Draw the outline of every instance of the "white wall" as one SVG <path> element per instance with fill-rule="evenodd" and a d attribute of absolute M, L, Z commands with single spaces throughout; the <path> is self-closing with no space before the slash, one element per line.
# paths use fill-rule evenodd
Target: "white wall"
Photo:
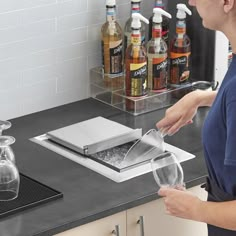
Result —
<path fill-rule="evenodd" d="M 101 65 L 100 32 L 100 27 L 104 23 L 106 14 L 105 7 L 105 0 L 1 0 L 0 5 L 0 119 L 9 119 L 86 98 L 89 96 L 88 92 L 89 80 L 89 69 Z M 119 22 L 123 25 L 130 13 L 130 0 L 117 0 L 117 11 Z M 143 4 L 142 13 L 148 18 L 151 14 L 151 10 L 154 4 L 154 0 L 145 0 Z"/>
<path fill-rule="evenodd" d="M 215 81 L 218 81 L 220 85 L 221 84 L 227 70 L 228 66 L 228 45 L 229 41 L 228 40 L 224 34 L 218 31 L 216 33 L 215 52 L 215 73 L 214 75 Z"/>

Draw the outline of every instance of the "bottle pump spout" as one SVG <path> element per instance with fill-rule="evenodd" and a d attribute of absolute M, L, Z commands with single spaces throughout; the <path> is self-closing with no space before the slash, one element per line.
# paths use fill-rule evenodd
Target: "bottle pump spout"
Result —
<path fill-rule="evenodd" d="M 162 15 L 164 15 L 169 18 L 172 18 L 171 14 L 170 14 L 164 10 L 160 8 L 154 8 L 153 11 L 154 15 L 153 18 L 153 22 L 157 23 L 161 23 L 162 21 Z"/>
<path fill-rule="evenodd" d="M 116 4 L 116 0 L 106 0 L 106 6 L 115 6 Z"/>
<path fill-rule="evenodd" d="M 131 28 L 138 29 L 142 28 L 141 27 L 141 20 L 147 24 L 149 24 L 149 20 L 144 17 L 139 13 L 133 13 L 132 15 L 132 19 Z"/>
<path fill-rule="evenodd" d="M 189 13 L 187 14 L 192 15 L 192 12 L 187 7 L 185 4 L 177 4 L 177 9 L 178 9 L 176 17 L 179 19 L 185 19 L 186 17 L 186 13 Z"/>

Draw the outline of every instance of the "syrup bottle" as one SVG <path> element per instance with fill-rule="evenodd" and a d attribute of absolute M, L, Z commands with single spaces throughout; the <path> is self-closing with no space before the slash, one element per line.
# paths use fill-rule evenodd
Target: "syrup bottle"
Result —
<path fill-rule="evenodd" d="M 174 86 L 178 86 L 184 83 L 188 82 L 188 80 L 190 76 L 190 66 L 191 46 L 191 42 L 189 37 L 186 33 L 186 14 L 187 12 L 190 16 L 192 14 L 191 11 L 187 8 L 185 4 L 177 4 L 177 9 L 178 9 L 176 17 L 177 17 L 176 28 L 176 33 L 170 44 L 170 79 L 169 83 Z"/>
<path fill-rule="evenodd" d="M 141 0 L 131 0 L 131 13 L 130 18 L 126 21 L 124 29 L 124 53 L 126 50 L 127 46 L 129 46 L 131 42 L 131 37 L 132 31 L 131 27 L 132 19 L 132 14 L 135 13 L 140 13 L 140 10 Z M 143 45 L 145 44 L 146 40 L 145 33 L 146 35 L 146 27 L 144 23 L 142 21 L 141 23 L 141 40 Z"/>
<path fill-rule="evenodd" d="M 103 64 L 104 74 L 117 74 L 122 73 L 123 69 L 123 35 L 122 30 L 119 24 L 116 20 L 116 1 L 114 0 L 106 0 L 106 21 L 103 25 L 101 29 L 102 52 L 102 60 Z"/>
<path fill-rule="evenodd" d="M 142 45 L 141 26 L 141 20 L 147 24 L 150 22 L 139 13 L 132 13 L 132 21 L 131 26 L 132 30 L 131 39 L 131 44 L 127 47 L 126 51 L 125 62 L 125 69 L 126 67 L 125 74 L 126 96 L 137 97 L 143 96 L 147 94 L 147 56 L 145 47 Z"/>
<path fill-rule="evenodd" d="M 164 15 L 163 17 L 162 24 L 162 37 L 165 41 L 168 47 L 169 45 L 169 18 Z M 154 8 L 160 8 L 164 10 L 165 10 L 165 6 L 163 2 L 163 0 L 155 0 L 155 4 Z M 150 40 L 152 37 L 152 31 L 153 25 L 152 21 L 153 17 L 152 15 L 149 20 L 150 24 L 149 25 L 149 35 L 148 39 Z"/>
<path fill-rule="evenodd" d="M 159 91 L 166 88 L 167 87 L 168 67 L 168 47 L 166 43 L 162 37 L 162 19 L 163 21 L 162 15 L 166 17 L 171 18 L 171 15 L 165 11 L 161 8 L 154 8 L 153 11 L 154 15 L 152 20 L 153 24 L 152 31 L 152 36 L 151 40 L 147 43 L 148 68 L 148 89 L 152 90 L 156 90 Z"/>

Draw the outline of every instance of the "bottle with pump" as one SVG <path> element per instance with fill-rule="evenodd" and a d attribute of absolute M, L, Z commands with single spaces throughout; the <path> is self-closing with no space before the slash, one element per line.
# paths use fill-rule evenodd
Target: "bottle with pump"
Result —
<path fill-rule="evenodd" d="M 131 44 L 127 47 L 126 51 L 125 62 L 126 73 L 125 77 L 126 91 L 126 96 L 137 97 L 143 96 L 147 94 L 147 56 L 145 47 L 142 45 L 141 40 L 141 20 L 146 23 L 147 23 L 148 25 L 149 21 L 139 13 L 133 13 L 132 16 L 132 21 L 131 26 L 132 30 L 131 39 Z"/>
<path fill-rule="evenodd" d="M 177 16 L 176 29 L 176 33 L 170 44 L 170 79 L 169 83 L 174 86 L 178 86 L 184 83 L 188 82 L 188 80 L 190 76 L 190 65 L 191 47 L 191 43 L 190 39 L 186 33 L 186 14 L 187 12 L 190 16 L 192 14 L 190 10 L 187 8 L 185 4 L 177 4 L 177 13 L 176 18 Z"/>
<path fill-rule="evenodd" d="M 131 27 L 132 19 L 132 14 L 135 13 L 140 13 L 140 10 L 141 0 L 131 0 L 131 13 L 130 18 L 126 21 L 124 29 L 124 52 L 125 52 L 127 47 L 130 45 L 131 41 L 131 35 L 132 31 Z M 146 39 L 145 33 L 146 35 L 146 28 L 144 23 L 142 21 L 141 23 L 141 40 L 143 45 L 144 45 L 146 41 L 145 37 Z"/>
<path fill-rule="evenodd" d="M 167 87 L 168 69 L 168 47 L 166 43 L 162 37 L 162 15 L 171 18 L 171 15 L 162 9 L 160 8 L 154 8 L 153 11 L 154 15 L 152 20 L 153 24 L 152 31 L 152 36 L 151 40 L 147 43 L 148 68 L 148 89 L 153 90 L 161 91 Z"/>
<path fill-rule="evenodd" d="M 163 14 L 162 25 L 162 37 L 165 41 L 168 47 L 169 45 L 169 18 L 164 15 Z M 155 4 L 154 8 L 159 9 L 159 8 L 165 10 L 165 6 L 163 2 L 163 0 L 155 0 Z M 152 37 L 152 29 L 153 24 L 152 22 L 153 16 L 151 16 L 149 20 L 150 24 L 149 25 L 149 41 Z"/>
<path fill-rule="evenodd" d="M 101 29 L 102 52 L 102 59 L 103 64 L 104 74 L 117 74 L 122 73 L 123 69 L 123 36 L 122 29 L 118 22 L 116 20 L 116 1 L 114 0 L 106 0 L 106 21 L 103 25 Z"/>

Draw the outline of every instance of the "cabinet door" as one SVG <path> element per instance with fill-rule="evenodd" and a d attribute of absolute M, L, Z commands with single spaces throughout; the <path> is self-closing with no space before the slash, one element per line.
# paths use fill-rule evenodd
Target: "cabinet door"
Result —
<path fill-rule="evenodd" d="M 170 216 L 165 213 L 165 207 L 162 199 L 158 199 L 148 203 L 131 209 L 127 211 L 127 236 L 191 236 L 207 236 L 207 227 L 205 223 L 191 221 Z M 206 200 L 207 195 L 206 191 L 198 186 L 188 189 L 199 197 L 203 200 Z"/>
<path fill-rule="evenodd" d="M 108 217 L 80 226 L 64 232 L 60 233 L 54 236 L 110 236 L 114 235 L 121 236 L 126 236 L 126 212 L 124 211 Z M 116 231 L 119 230 L 119 232 Z"/>

